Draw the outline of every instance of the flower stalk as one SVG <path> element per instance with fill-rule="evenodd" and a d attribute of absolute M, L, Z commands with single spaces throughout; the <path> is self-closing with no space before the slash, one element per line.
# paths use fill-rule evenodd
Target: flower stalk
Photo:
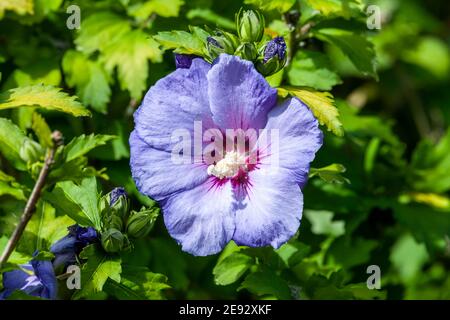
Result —
<path fill-rule="evenodd" d="M 63 138 L 61 132 L 55 130 L 52 135 L 53 146 L 48 150 L 45 159 L 44 164 L 37 179 L 19 222 L 7 244 L 0 258 L 0 268 L 6 263 L 14 250 L 34 212 L 42 191 L 45 185 L 46 179 L 49 173 L 54 160 L 54 158 L 57 148 L 63 144 Z"/>

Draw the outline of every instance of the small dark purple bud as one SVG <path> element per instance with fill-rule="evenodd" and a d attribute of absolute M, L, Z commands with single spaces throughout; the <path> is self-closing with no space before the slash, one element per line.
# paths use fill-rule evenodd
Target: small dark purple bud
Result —
<path fill-rule="evenodd" d="M 267 44 L 267 45 L 264 52 L 264 57 L 263 62 L 266 63 L 272 58 L 276 56 L 278 56 L 279 61 L 280 60 L 284 60 L 285 59 L 286 51 L 286 45 L 285 41 L 283 37 L 277 37 L 273 39 Z"/>
<path fill-rule="evenodd" d="M 87 246 L 89 244 L 96 242 L 98 238 L 98 234 L 96 230 L 92 227 L 88 227 L 86 228 L 80 227 L 77 236 L 77 240 L 82 243 L 83 246 Z"/>
<path fill-rule="evenodd" d="M 180 68 L 182 68 L 189 69 L 192 63 L 193 59 L 198 58 L 198 56 L 194 55 L 179 54 L 175 54 L 175 64 L 177 69 Z"/>
<path fill-rule="evenodd" d="M 122 187 L 117 187 L 111 191 L 110 198 L 110 206 L 113 206 L 121 196 L 127 196 L 127 194 L 124 188 Z"/>

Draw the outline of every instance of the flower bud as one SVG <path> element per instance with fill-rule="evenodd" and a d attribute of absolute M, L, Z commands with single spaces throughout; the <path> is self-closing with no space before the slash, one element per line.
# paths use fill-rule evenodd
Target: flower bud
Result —
<path fill-rule="evenodd" d="M 101 236 L 101 243 L 105 251 L 111 253 L 119 252 L 122 248 L 124 244 L 125 238 L 123 234 L 118 230 L 113 228 L 111 228 L 104 232 Z"/>
<path fill-rule="evenodd" d="M 213 33 L 216 35 L 207 37 L 207 48 L 211 58 L 215 59 L 218 56 L 223 53 L 232 54 L 234 53 L 239 43 L 239 41 L 236 36 L 230 33 L 218 30 Z"/>
<path fill-rule="evenodd" d="M 258 42 L 262 39 L 264 32 L 265 23 L 264 16 L 260 12 L 252 10 L 245 10 L 241 9 L 236 16 L 236 25 L 238 34 L 241 41 L 246 42 Z"/>
<path fill-rule="evenodd" d="M 109 211 L 110 195 L 108 194 L 101 197 L 98 202 L 98 210 L 100 213 L 102 218 L 103 218 L 109 215 Z"/>
<path fill-rule="evenodd" d="M 36 142 L 30 139 L 25 139 L 25 140 L 21 147 L 20 146 L 20 151 L 19 151 L 21 159 L 28 163 L 28 162 L 33 163 L 34 163 L 40 160 L 44 155 L 44 149 Z"/>
<path fill-rule="evenodd" d="M 283 68 L 286 62 L 287 57 L 286 54 L 286 44 L 283 37 L 276 37 L 267 43 L 265 47 L 263 47 L 263 58 L 259 60 L 256 67 L 259 72 L 265 76 L 271 75 L 277 72 Z"/>
<path fill-rule="evenodd" d="M 237 49 L 235 53 L 236 55 L 241 57 L 242 58 L 250 61 L 254 61 L 257 58 L 258 54 L 256 47 L 253 43 L 247 43 L 242 43 Z"/>
<path fill-rule="evenodd" d="M 109 198 L 110 214 L 112 215 L 116 215 L 122 219 L 123 220 L 127 218 L 129 207 L 129 201 L 127 195 L 124 188 L 120 187 L 113 189 L 109 194 Z"/>
<path fill-rule="evenodd" d="M 123 230 L 123 222 L 122 218 L 116 215 L 112 214 L 105 217 L 104 216 L 103 223 L 105 229 L 112 228 L 119 230 Z"/>
<path fill-rule="evenodd" d="M 141 238 L 146 236 L 150 232 L 153 227 L 156 220 L 159 214 L 159 209 L 153 210 L 142 210 L 139 212 L 132 212 L 128 220 L 127 225 L 127 234 L 132 237 L 137 238 Z"/>

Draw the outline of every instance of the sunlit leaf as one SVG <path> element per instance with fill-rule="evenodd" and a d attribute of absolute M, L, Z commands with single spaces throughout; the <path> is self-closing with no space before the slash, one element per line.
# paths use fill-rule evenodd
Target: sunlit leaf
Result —
<path fill-rule="evenodd" d="M 0 118 L 0 153 L 16 168 L 20 170 L 26 170 L 26 165 L 20 156 L 20 149 L 23 144 L 25 140 L 30 139 L 25 136 L 22 130 L 16 126 L 13 122 L 8 119 Z"/>
<path fill-rule="evenodd" d="M 300 50 L 293 60 L 288 73 L 290 84 L 297 86 L 306 86 L 314 88 L 318 90 L 330 90 L 335 85 L 342 83 L 342 81 L 337 73 L 333 71 L 330 63 L 328 60 L 327 56 L 319 52 Z"/>
<path fill-rule="evenodd" d="M 146 19 L 153 14 L 163 17 L 175 17 L 179 15 L 180 8 L 184 4 L 184 0 L 148 0 L 150 1 L 140 2 L 133 5 L 129 6 L 127 13 L 141 21 Z"/>
<path fill-rule="evenodd" d="M 101 113 L 106 113 L 107 109 L 107 103 L 109 102 L 111 94 L 111 90 L 109 86 L 109 77 L 103 67 L 98 62 L 90 60 L 82 53 L 71 50 L 66 52 L 63 59 L 62 64 L 63 69 L 66 76 L 66 81 L 68 85 L 77 89 L 77 94 L 86 106 L 87 105 L 92 106 L 93 109 Z M 79 71 L 83 69 L 83 73 Z"/>
<path fill-rule="evenodd" d="M 132 97 L 136 99 L 141 98 L 143 91 L 147 88 L 146 81 L 148 77 L 149 67 L 149 61 L 156 62 L 160 62 L 162 58 L 162 54 L 155 40 L 140 30 L 134 30 L 123 35 L 122 37 L 105 48 L 100 59 L 104 64 L 107 71 L 111 72 L 117 68 L 119 81 L 122 89 L 127 89 Z"/>
<path fill-rule="evenodd" d="M 10 10 L 14 11 L 15 12 L 20 15 L 28 14 L 32 14 L 33 12 L 33 0 L 3 0 L 1 1 L 0 2 L 0 20 L 3 16 L 5 11 Z"/>
<path fill-rule="evenodd" d="M 13 89 L 3 93 L 0 97 L 0 110 L 3 109 L 15 108 L 24 106 L 33 107 L 38 107 L 50 110 L 58 111 L 71 114 L 78 117 L 81 116 L 89 116 L 90 112 L 79 102 L 77 101 L 75 96 L 70 96 L 59 89 L 52 86 L 35 85 L 33 86 L 21 87 Z"/>
<path fill-rule="evenodd" d="M 41 145 L 45 147 L 49 148 L 53 146 L 52 133 L 48 125 L 45 120 L 39 113 L 35 112 L 33 113 L 32 124 L 32 128 L 38 138 Z"/>
<path fill-rule="evenodd" d="M 296 1 L 294 0 L 245 0 L 244 3 L 249 4 L 251 4 L 260 9 L 268 11 L 275 10 L 277 10 L 282 13 L 286 12 L 290 9 L 292 8 Z"/>
<path fill-rule="evenodd" d="M 217 264 L 214 269 L 213 272 L 215 279 L 216 284 L 221 285 L 227 285 L 233 283 L 239 279 L 248 269 L 252 265 L 253 259 L 249 256 L 242 253 L 235 252 L 224 259 Z"/>
<path fill-rule="evenodd" d="M 344 132 L 339 118 L 339 114 L 338 110 L 334 104 L 334 99 L 330 92 L 320 92 L 304 87 L 282 87 L 278 89 L 279 94 L 284 97 L 290 94 L 298 98 L 308 106 L 318 120 L 320 124 L 325 125 L 328 129 L 338 136 L 343 136 Z"/>
<path fill-rule="evenodd" d="M 325 211 L 305 210 L 304 213 L 305 217 L 309 220 L 312 226 L 312 233 L 320 235 L 330 235 L 336 237 L 343 235 L 345 232 L 345 225 L 344 221 L 333 221 L 334 213 L 329 211 Z"/>
<path fill-rule="evenodd" d="M 310 171 L 310 178 L 315 177 L 313 176 L 318 176 L 323 180 L 329 183 L 338 183 L 336 184 L 350 183 L 350 180 L 342 176 L 341 173 L 345 173 L 346 169 L 343 165 L 339 164 L 332 164 L 325 167 L 319 168 L 311 168 Z"/>

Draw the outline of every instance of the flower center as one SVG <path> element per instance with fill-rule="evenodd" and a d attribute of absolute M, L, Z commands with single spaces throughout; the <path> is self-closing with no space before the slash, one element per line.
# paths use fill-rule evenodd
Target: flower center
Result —
<path fill-rule="evenodd" d="M 244 156 L 235 151 L 230 151 L 225 154 L 224 158 L 219 161 L 215 164 L 208 166 L 207 171 L 208 175 L 212 175 L 220 179 L 227 178 L 231 178 L 237 175 L 240 169 L 247 170 L 247 168 Z"/>

